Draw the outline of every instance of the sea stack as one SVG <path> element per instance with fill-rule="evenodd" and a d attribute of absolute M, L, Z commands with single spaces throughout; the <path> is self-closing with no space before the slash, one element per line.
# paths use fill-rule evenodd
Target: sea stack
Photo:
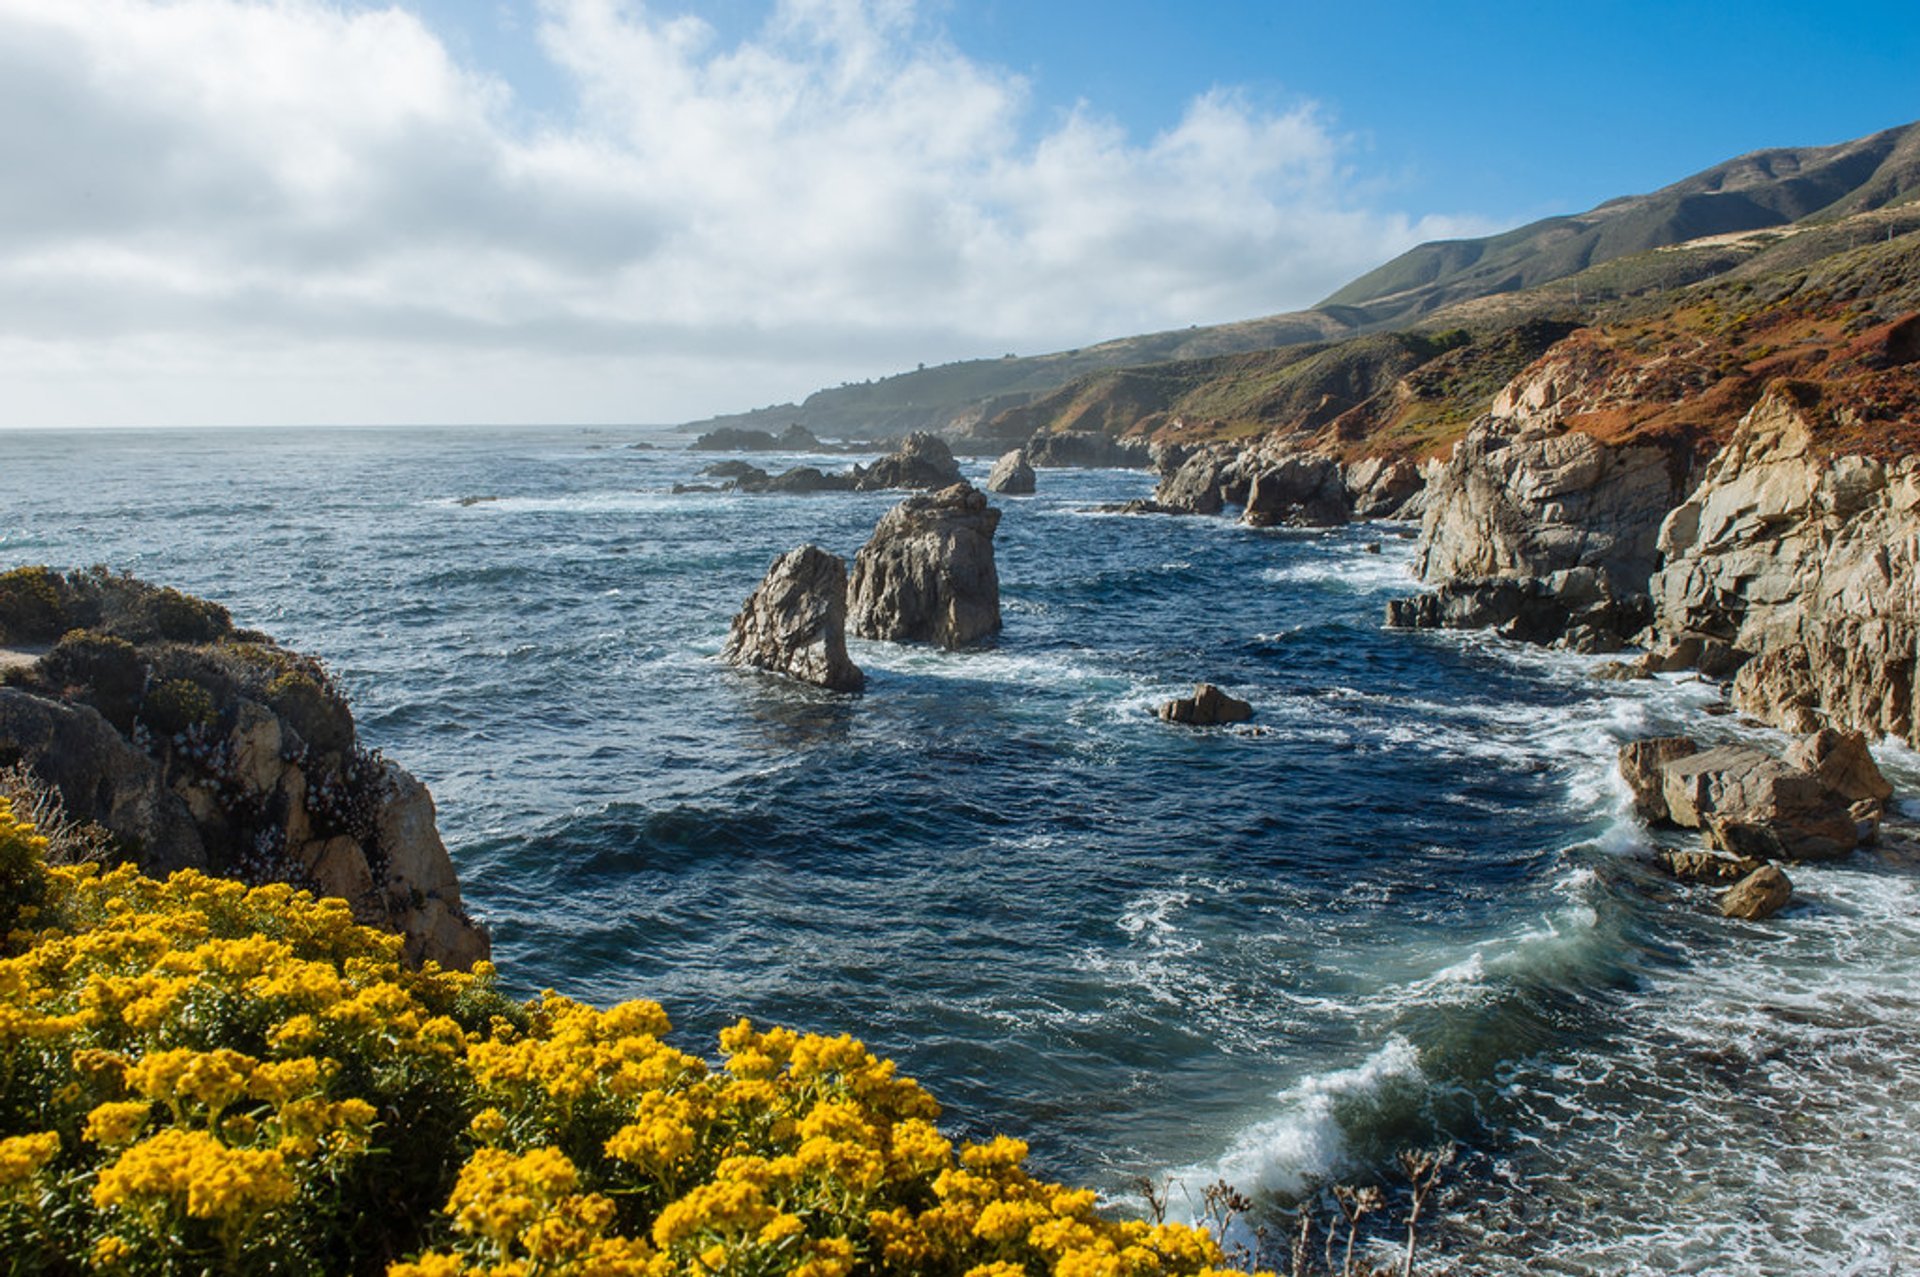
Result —
<path fill-rule="evenodd" d="M 862 637 L 893 641 L 924 641 L 955 649 L 998 632 L 1001 622 L 993 539 L 1000 516 L 982 493 L 963 481 L 931 494 L 910 497 L 886 513 L 855 558 L 848 596 L 848 615 L 854 633 Z"/>
<path fill-rule="evenodd" d="M 1034 493 L 1036 488 L 1036 475 L 1024 449 L 1017 448 L 1001 456 L 990 471 L 986 484 L 990 492 L 1011 495 L 1029 495 Z"/>
<path fill-rule="evenodd" d="M 722 657 L 732 664 L 771 671 L 836 691 L 856 692 L 864 688 L 864 675 L 848 656 L 845 640 L 847 608 L 847 572 L 843 559 L 809 543 L 776 558 L 763 580 L 734 618 Z"/>

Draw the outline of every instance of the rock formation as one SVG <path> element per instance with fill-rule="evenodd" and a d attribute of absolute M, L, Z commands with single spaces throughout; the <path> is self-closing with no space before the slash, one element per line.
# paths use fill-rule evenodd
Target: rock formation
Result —
<path fill-rule="evenodd" d="M 847 576 L 844 560 L 814 545 L 805 545 L 776 558 L 763 580 L 733 619 L 722 657 L 731 663 L 775 672 L 836 691 L 857 692 L 864 686 L 864 676 L 848 655 L 845 641 Z"/>
<path fill-rule="evenodd" d="M 1162 721 L 1192 726 L 1211 726 L 1249 721 L 1252 716 L 1252 708 L 1249 702 L 1232 697 L 1216 685 L 1204 682 L 1195 684 L 1192 696 L 1167 701 L 1160 706 L 1157 712 Z"/>
<path fill-rule="evenodd" d="M 57 792 L 71 817 L 105 827 L 123 854 L 151 874 L 191 867 L 252 882 L 289 880 L 347 900 L 357 920 L 402 934 L 408 959 L 465 968 L 489 954 L 488 936 L 465 913 L 451 860 L 437 832 L 432 801 L 423 785 L 397 765 L 361 747 L 346 704 L 319 662 L 279 647 L 264 635 L 234 630 L 224 610 L 188 596 L 100 572 L 60 577 L 47 572 L 69 632 L 0 694 L 0 757 L 23 764 Z"/>
<path fill-rule="evenodd" d="M 1001 456 L 993 466 L 986 481 L 986 487 L 991 492 L 1010 495 L 1029 495 L 1035 491 L 1036 483 L 1035 473 L 1024 449 L 1014 449 Z"/>
<path fill-rule="evenodd" d="M 1350 516 L 1347 493 L 1340 466 L 1332 458 L 1306 453 L 1285 453 L 1269 459 L 1258 459 L 1251 463 L 1254 467 L 1244 505 L 1243 522 L 1253 527 L 1284 525 L 1325 527 L 1347 523 Z"/>
<path fill-rule="evenodd" d="M 791 423 L 779 436 L 763 430 L 722 427 L 700 435 L 689 448 L 695 451 L 768 451 L 809 452 L 822 450 L 821 441 L 805 428 Z"/>
<path fill-rule="evenodd" d="M 917 489 L 941 489 L 962 481 L 960 469 L 947 445 L 937 436 L 923 431 L 908 435 L 896 451 L 880 459 L 864 470 L 855 467 L 853 482 L 858 491 L 870 491 L 896 488 Z"/>
<path fill-rule="evenodd" d="M 1752 745 L 1730 744 L 1702 750 L 1687 737 L 1657 738 L 1630 743 L 1620 749 L 1620 772 L 1634 796 L 1636 813 L 1650 823 L 1667 823 L 1701 831 L 1709 847 L 1742 860 L 1824 860 L 1841 856 L 1876 836 L 1883 801 L 1892 793 L 1861 737 L 1823 731 L 1796 744 L 1782 760 Z M 1728 866 L 1668 860 L 1683 878 L 1724 879 Z"/>
<path fill-rule="evenodd" d="M 1815 409 L 1788 388 L 1779 388 L 1754 406 L 1724 448 L 1708 463 L 1697 489 L 1667 517 L 1658 542 L 1666 563 L 1652 580 L 1658 634 L 1666 645 L 1721 641 L 1745 662 L 1734 677 L 1733 698 L 1737 707 L 1791 731 L 1808 731 L 1824 723 L 1916 741 L 1916 660 L 1920 655 L 1920 456 L 1888 462 L 1861 455 L 1823 456 L 1815 446 Z"/>
<path fill-rule="evenodd" d="M 1045 468 L 1138 468 L 1152 464 L 1146 439 L 1121 439 L 1100 431 L 1062 430 L 1035 433 L 1026 447 L 1031 464 Z"/>
<path fill-rule="evenodd" d="M 936 493 L 910 497 L 886 513 L 854 561 L 848 595 L 848 617 L 853 632 L 861 637 L 894 641 L 923 641 L 954 649 L 998 632 L 1001 622 L 993 539 L 1001 513 L 988 505 L 984 495 L 966 483 L 956 483 Z"/>
<path fill-rule="evenodd" d="M 1741 879 L 1720 898 L 1719 907 L 1723 916 L 1755 921 L 1770 917 L 1788 904 L 1792 895 L 1792 887 L 1787 875 L 1775 865 L 1767 864 L 1757 868 Z"/>

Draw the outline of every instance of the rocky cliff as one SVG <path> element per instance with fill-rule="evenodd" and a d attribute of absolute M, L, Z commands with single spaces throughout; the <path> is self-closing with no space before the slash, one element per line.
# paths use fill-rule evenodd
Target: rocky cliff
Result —
<path fill-rule="evenodd" d="M 321 664 L 257 633 L 236 629 L 218 605 L 99 570 L 62 576 L 41 567 L 0 574 L 0 642 L 10 655 L 0 696 L 0 765 L 19 765 L 56 791 L 70 816 L 104 828 L 110 852 L 156 874 L 191 867 L 252 882 L 287 881 L 347 900 L 357 919 L 404 935 L 408 959 L 465 968 L 489 954 L 488 934 L 465 914 L 452 862 L 438 833 L 432 797 L 415 777 L 361 744 L 345 700 Z"/>
<path fill-rule="evenodd" d="M 1920 313 L 1920 237 L 1909 233 L 1757 280 L 1724 281 L 1567 337 L 1506 387 L 1430 479 L 1418 567 L 1436 592 L 1391 609 L 1392 624 L 1515 625 L 1524 606 L 1535 606 L 1535 623 L 1516 636 L 1592 649 L 1636 638 L 1651 649 L 1641 671 L 1694 667 L 1731 680 L 1737 707 L 1792 731 L 1829 725 L 1916 740 L 1915 668 L 1920 652 Z M 1610 632 L 1598 640 L 1568 590 L 1608 602 Z M 1571 604 L 1538 624 L 1541 599 Z"/>

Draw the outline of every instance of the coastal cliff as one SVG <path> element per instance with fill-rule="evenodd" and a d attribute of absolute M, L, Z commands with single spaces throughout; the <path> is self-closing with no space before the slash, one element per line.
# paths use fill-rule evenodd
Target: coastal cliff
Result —
<path fill-rule="evenodd" d="M 466 915 L 452 862 L 437 830 L 433 799 L 419 779 L 360 743 L 346 700 L 320 663 L 255 632 L 236 629 L 219 605 L 99 569 L 62 576 L 41 567 L 0 574 L 0 641 L 10 658 L 0 690 L 0 761 L 56 792 L 70 818 L 97 826 L 106 853 L 154 874 L 192 868 L 252 883 L 289 882 L 347 901 L 357 921 L 403 935 L 407 959 L 466 969 L 489 954 L 488 933 Z"/>
<path fill-rule="evenodd" d="M 1599 638 L 1580 626 L 1578 606 L 1514 636 L 1594 651 L 1635 641 L 1649 648 L 1640 672 L 1691 668 L 1730 679 L 1737 708 L 1794 732 L 1830 726 L 1916 740 L 1914 669 L 1920 650 L 1915 564 L 1920 552 L 1920 253 L 1910 234 L 1768 279 L 1717 285 L 1568 337 L 1509 384 L 1430 477 L 1417 571 L 1436 592 L 1395 604 L 1389 622 L 1404 625 L 1512 625 L 1522 606 L 1488 600 L 1551 597 L 1571 572 L 1592 573 L 1579 587 L 1617 601 L 1614 631 Z"/>

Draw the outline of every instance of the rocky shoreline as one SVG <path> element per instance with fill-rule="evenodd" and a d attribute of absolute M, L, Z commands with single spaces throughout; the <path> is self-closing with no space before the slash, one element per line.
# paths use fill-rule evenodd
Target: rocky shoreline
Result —
<path fill-rule="evenodd" d="M 488 932 L 468 916 L 427 788 L 398 764 L 361 745 L 347 702 L 322 665 L 258 632 L 237 629 L 221 606 L 100 569 L 61 575 L 40 567 L 0 574 L 0 640 L 10 655 L 0 685 L 0 766 L 17 768 L 56 794 L 70 819 L 95 826 L 104 852 L 157 876 L 189 867 L 255 884 L 281 880 L 347 900 L 357 920 L 402 935 L 408 960 L 464 970 L 490 954 Z"/>

